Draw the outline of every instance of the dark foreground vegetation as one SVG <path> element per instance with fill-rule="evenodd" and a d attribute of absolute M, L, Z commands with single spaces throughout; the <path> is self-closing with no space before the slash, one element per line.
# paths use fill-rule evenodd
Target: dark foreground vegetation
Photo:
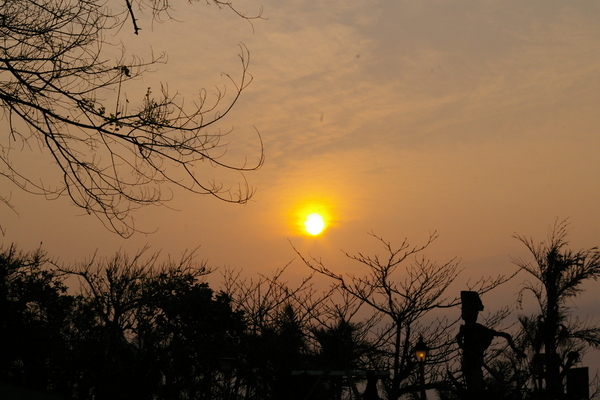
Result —
<path fill-rule="evenodd" d="M 5 385 L 37 390 L 65 399 L 286 399 L 417 398 L 424 388 L 444 399 L 468 399 L 460 364 L 461 352 L 455 341 L 461 321 L 433 317 L 436 310 L 460 306 L 460 296 L 447 290 L 461 271 L 454 259 L 439 265 L 421 254 L 437 238 L 435 234 L 421 247 L 404 242 L 398 248 L 378 237 L 386 252 L 383 256 L 348 255 L 365 267 L 365 275 L 347 276 L 337 274 L 316 260 L 303 258 L 312 273 L 305 281 L 291 285 L 283 280 L 285 269 L 252 279 L 243 278 L 239 271 L 221 270 L 222 283 L 217 291 L 204 280 L 211 271 L 205 264 L 197 262 L 193 251 L 177 260 L 162 261 L 145 249 L 131 257 L 121 251 L 112 257 L 66 267 L 55 264 L 43 250 L 24 252 L 11 245 L 0 250 L 0 375 Z M 573 399 L 566 392 L 567 377 L 589 347 L 600 345 L 600 329 L 593 323 L 574 318 L 568 311 L 583 282 L 600 277 L 600 256 L 597 249 L 571 251 L 566 240 L 567 223 L 554 225 L 547 240 L 538 244 L 529 238 L 517 237 L 531 251 L 532 260 L 515 260 L 517 279 L 523 280 L 523 295 L 533 293 L 539 309 L 534 315 L 519 315 L 518 323 L 510 329 L 517 348 L 526 353 L 520 357 L 502 341 L 495 341 L 487 351 L 484 370 L 486 396 L 490 399 Z M 483 279 L 468 289 L 484 294 L 513 276 Z M 420 336 L 430 348 L 425 363 L 419 365 L 412 352 Z M 315 291 L 311 281 L 315 274 L 331 278 L 331 290 L 325 293 Z M 478 322 L 497 328 L 509 313 L 507 308 Z"/>

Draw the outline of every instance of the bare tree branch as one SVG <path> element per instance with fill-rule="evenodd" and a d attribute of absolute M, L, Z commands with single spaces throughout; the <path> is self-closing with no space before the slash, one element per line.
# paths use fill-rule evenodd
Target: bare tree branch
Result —
<path fill-rule="evenodd" d="M 151 204 L 163 204 L 171 198 L 170 187 L 179 187 L 196 194 L 208 194 L 226 202 L 245 203 L 254 193 L 242 174 L 260 168 L 264 160 L 261 136 L 256 132 L 256 160 L 250 164 L 245 158 L 238 163 L 223 159 L 227 146 L 222 140 L 230 131 L 222 132 L 214 126 L 226 117 L 252 80 L 248 70 L 250 58 L 248 50 L 242 43 L 239 55 L 242 74 L 237 78 L 224 74 L 233 88 L 231 94 L 217 88 L 212 101 L 204 89 L 194 103 L 188 106 L 178 94 L 171 95 L 164 84 L 156 92 L 149 88 L 137 101 L 124 93 L 128 83 L 148 72 L 149 67 L 166 61 L 163 54 L 146 62 L 136 58 L 126 61 L 123 48 L 121 58 L 114 61 L 106 58 L 104 37 L 120 26 L 119 15 L 97 0 L 70 1 L 48 0 L 5 0 L 0 24 L 0 105 L 8 125 L 6 141 L 0 144 L 0 174 L 24 190 L 51 198 L 66 195 L 79 207 L 96 216 L 110 229 L 125 237 L 136 231 L 132 214 L 135 209 Z M 62 183 L 54 188 L 14 167 L 11 154 L 35 143 L 51 155 L 55 166 L 62 177 Z M 239 187 L 226 187 L 201 171 L 204 166 L 241 173 Z M 149 5 L 157 16 L 170 5 L 165 0 L 137 1 L 138 6 Z M 125 0 L 137 34 L 138 29 L 131 1 Z M 221 6 L 233 7 L 230 3 L 215 2 Z"/>

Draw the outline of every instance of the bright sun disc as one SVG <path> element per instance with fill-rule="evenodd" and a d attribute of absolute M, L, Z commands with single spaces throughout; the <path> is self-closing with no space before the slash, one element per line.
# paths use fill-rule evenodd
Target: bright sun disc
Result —
<path fill-rule="evenodd" d="M 307 216 L 304 225 L 307 232 L 311 235 L 315 236 L 320 234 L 324 230 L 325 226 L 325 222 L 322 216 L 316 213 L 312 213 Z"/>

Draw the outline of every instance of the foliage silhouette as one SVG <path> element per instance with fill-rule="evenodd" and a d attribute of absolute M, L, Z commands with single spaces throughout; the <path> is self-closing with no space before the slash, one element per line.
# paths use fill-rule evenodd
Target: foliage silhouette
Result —
<path fill-rule="evenodd" d="M 538 379 L 532 381 L 538 391 L 543 389 L 545 398 L 558 400 L 564 396 L 564 382 L 567 372 L 579 356 L 583 354 L 589 346 L 600 348 L 600 325 L 571 318 L 567 301 L 575 297 L 583 291 L 582 285 L 588 281 L 600 279 L 600 252 L 597 247 L 571 251 L 567 238 L 569 225 L 568 220 L 558 221 L 549 229 L 547 241 L 537 243 L 531 238 L 515 235 L 517 239 L 525 245 L 533 258 L 533 262 L 523 259 L 515 259 L 514 263 L 534 280 L 526 280 L 521 291 L 520 301 L 526 293 L 532 293 L 540 312 L 531 316 L 521 316 L 520 321 L 523 334 L 523 343 L 529 347 L 534 365 L 533 357 L 542 363 L 544 372 L 542 376 L 545 388 L 540 387 Z M 539 358 L 544 352 L 544 359 Z"/>
<path fill-rule="evenodd" d="M 29 253 L 20 251 L 13 245 L 7 248 L 0 248 L 0 354 L 0 373 L 3 378 L 17 384 L 45 391 L 49 385 L 55 385 L 60 392 L 62 385 L 56 382 L 62 382 L 70 376 L 71 370 L 69 366 L 68 349 L 63 337 L 69 333 L 70 315 L 74 299 L 66 293 L 66 287 L 58 274 L 49 268 L 50 260 L 44 251 L 40 249 Z"/>
<path fill-rule="evenodd" d="M 416 337 L 422 335 L 431 349 L 425 369 L 428 389 L 438 389 L 441 399 L 462 398 L 452 371 L 456 369 L 456 322 L 426 318 L 432 310 L 454 306 L 459 300 L 445 292 L 460 271 L 454 259 L 441 265 L 427 259 L 422 253 L 437 236 L 433 234 L 423 246 L 411 246 L 406 240 L 398 248 L 376 237 L 386 251 L 386 256 L 348 255 L 366 268 L 364 275 L 337 275 L 315 259 L 303 259 L 314 268 L 310 275 L 293 286 L 283 278 L 287 267 L 249 281 L 233 270 L 223 270 L 222 291 L 214 291 L 204 278 L 212 271 L 205 262 L 197 262 L 195 250 L 161 262 L 162 256 L 145 248 L 131 256 L 121 251 L 108 258 L 95 257 L 71 266 L 58 266 L 40 250 L 30 253 L 19 252 L 14 246 L 0 251 L 0 344 L 4 356 L 0 360 L 0 370 L 5 381 L 72 399 L 213 399 L 217 400 L 340 399 L 358 395 L 355 381 L 367 378 L 327 377 L 314 371 L 391 371 L 390 378 L 380 376 L 379 393 L 388 399 L 412 396 L 420 387 L 412 352 Z M 527 400 L 536 395 L 533 372 L 503 348 L 495 347 L 486 354 L 486 383 L 491 399 Z M 568 318 L 565 302 L 559 304 L 561 323 L 555 343 L 562 362 L 559 379 L 574 361 L 573 352 L 597 345 L 598 327 Z M 561 300 L 578 295 L 581 283 L 596 277 L 596 249 L 570 253 L 564 244 L 556 255 L 541 260 L 577 260 L 577 265 L 563 263 L 570 272 L 560 275 Z M 546 318 L 520 316 L 523 329 L 516 337 L 517 345 L 526 347 L 530 366 L 545 337 L 539 322 Z M 511 276 L 480 280 L 468 288 L 483 293 L 504 282 Z M 329 276 L 334 284 L 322 291 L 315 290 L 312 279 L 320 273 Z M 507 316 L 508 307 L 481 322 L 492 328 Z M 524 292 L 536 290 L 544 300 L 545 286 L 526 280 Z M 64 282 L 76 283 L 79 278 L 79 290 L 68 290 Z M 557 243 L 564 243 L 563 230 Z"/>

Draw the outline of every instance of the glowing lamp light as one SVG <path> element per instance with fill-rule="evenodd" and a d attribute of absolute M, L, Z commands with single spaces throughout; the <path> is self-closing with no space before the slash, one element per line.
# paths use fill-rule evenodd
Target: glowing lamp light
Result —
<path fill-rule="evenodd" d="M 429 349 L 429 348 L 424 342 L 422 336 L 421 336 L 419 340 L 413 349 L 415 357 L 416 358 L 418 362 L 423 363 L 426 361 L 427 356 Z"/>

